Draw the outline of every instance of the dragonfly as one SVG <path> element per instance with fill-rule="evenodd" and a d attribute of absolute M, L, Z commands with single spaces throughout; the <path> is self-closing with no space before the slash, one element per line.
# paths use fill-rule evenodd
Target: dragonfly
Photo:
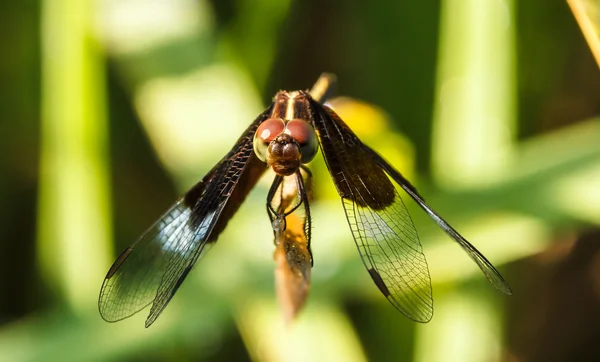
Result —
<path fill-rule="evenodd" d="M 312 175 L 308 166 L 320 149 L 343 206 L 350 230 L 364 265 L 377 288 L 397 310 L 413 321 L 426 323 L 433 317 L 433 302 L 431 280 L 426 259 L 415 227 L 400 194 L 407 194 L 458 244 L 479 267 L 493 287 L 508 295 L 512 294 L 509 285 L 494 266 L 477 249 L 427 204 L 415 187 L 380 155 L 362 142 L 332 108 L 325 104 L 331 93 L 336 79 L 333 74 L 323 73 L 310 91 L 281 91 L 276 94 L 271 105 L 252 122 L 227 154 L 195 185 L 180 198 L 134 243 L 121 253 L 107 273 L 100 291 L 98 306 L 101 317 L 108 322 L 120 321 L 150 306 L 145 326 L 151 326 L 167 306 L 197 261 L 213 246 L 231 218 L 268 168 L 273 169 L 275 177 L 267 196 L 267 212 L 272 223 L 276 248 L 276 283 L 293 316 L 307 296 L 313 258 L 311 250 L 311 223 L 310 208 Z"/>

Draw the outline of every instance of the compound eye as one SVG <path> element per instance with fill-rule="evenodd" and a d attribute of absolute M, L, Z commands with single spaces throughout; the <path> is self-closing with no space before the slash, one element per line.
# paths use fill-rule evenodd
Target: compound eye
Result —
<path fill-rule="evenodd" d="M 308 163 L 315 157 L 318 150 L 318 141 L 316 133 L 314 129 L 307 121 L 300 119 L 291 119 L 286 125 L 286 130 L 297 143 L 299 144 L 302 157 L 301 158 L 301 163 Z"/>
<path fill-rule="evenodd" d="M 267 149 L 270 143 L 279 135 L 283 132 L 285 128 L 285 124 L 282 119 L 270 118 L 261 123 L 256 132 L 254 136 L 253 143 L 254 152 L 261 161 L 266 162 L 267 158 Z"/>

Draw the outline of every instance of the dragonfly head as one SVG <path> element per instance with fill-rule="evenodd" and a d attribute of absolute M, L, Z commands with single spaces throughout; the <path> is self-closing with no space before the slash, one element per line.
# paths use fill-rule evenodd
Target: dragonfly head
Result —
<path fill-rule="evenodd" d="M 318 150 L 318 141 L 315 131 L 309 123 L 300 119 L 294 119 L 287 121 L 275 118 L 271 118 L 266 120 L 260 125 L 255 134 L 253 143 L 254 151 L 258 158 L 269 165 L 278 174 L 284 176 L 291 175 L 299 168 L 301 164 L 310 162 L 315 156 Z"/>

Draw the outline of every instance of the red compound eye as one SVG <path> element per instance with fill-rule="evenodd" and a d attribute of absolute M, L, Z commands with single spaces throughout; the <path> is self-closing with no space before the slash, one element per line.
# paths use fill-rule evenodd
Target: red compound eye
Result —
<path fill-rule="evenodd" d="M 277 136 L 283 132 L 285 128 L 285 122 L 281 119 L 271 118 L 264 121 L 258 128 L 254 136 L 253 147 L 254 151 L 257 156 L 261 161 L 266 162 L 267 156 L 267 149 L 271 141 L 273 141 Z"/>
<path fill-rule="evenodd" d="M 269 143 L 285 130 L 285 125 L 284 120 L 280 119 L 271 118 L 266 120 L 261 124 L 257 130 L 255 135 L 255 139 L 259 139 L 264 142 Z"/>
<path fill-rule="evenodd" d="M 307 121 L 300 119 L 291 119 L 286 125 L 286 133 L 290 134 L 293 139 L 299 144 L 302 155 L 301 163 L 307 163 L 314 158 L 318 150 L 318 140 L 314 129 Z"/>

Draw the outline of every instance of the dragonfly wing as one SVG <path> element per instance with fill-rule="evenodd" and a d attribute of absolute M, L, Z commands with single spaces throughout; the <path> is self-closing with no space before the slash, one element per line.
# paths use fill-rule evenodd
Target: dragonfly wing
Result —
<path fill-rule="evenodd" d="M 419 322 L 428 322 L 433 314 L 433 302 L 430 277 L 426 260 L 415 227 L 397 190 L 381 167 L 371 156 L 365 147 L 349 128 L 333 111 L 314 102 L 313 107 L 314 122 L 328 169 L 340 195 L 351 231 L 365 266 L 376 285 L 393 306 L 409 318 Z"/>
<path fill-rule="evenodd" d="M 389 177 L 420 205 L 432 219 L 454 240 L 466 251 L 468 256 L 478 265 L 490 283 L 497 289 L 508 295 L 512 293 L 506 281 L 490 262 L 469 242 L 430 207 L 419 194 L 414 186 L 376 152 L 362 143 L 332 109 L 314 102 L 312 104 L 314 121 L 328 168 L 343 202 L 354 237 L 361 254 L 369 272 L 380 289 L 397 308 L 411 319 L 423 322 L 430 319 L 433 311 L 431 297 L 430 279 L 427 266 L 415 228 L 395 186 L 390 182 Z M 379 269 L 393 270 L 392 275 L 401 275 L 401 279 L 385 275 L 385 271 Z M 403 252 L 387 252 L 395 248 Z M 381 257 L 381 252 L 385 252 L 385 257 Z M 408 292 L 406 285 L 412 286 Z"/>
<path fill-rule="evenodd" d="M 411 184 L 395 169 L 392 166 L 373 150 L 369 149 L 369 151 L 375 160 L 386 172 L 393 179 L 402 187 L 405 192 L 409 194 L 426 213 L 454 240 L 458 243 L 472 260 L 477 264 L 488 280 L 496 289 L 508 295 L 512 295 L 512 292 L 508 284 L 499 272 L 484 255 L 480 252 L 467 240 L 446 221 L 430 207 Z"/>
<path fill-rule="evenodd" d="M 197 260 L 210 248 L 252 188 L 266 169 L 266 165 L 254 156 L 252 140 L 257 127 L 270 115 L 271 109 L 266 109 L 248 128 L 242 135 L 234 147 L 206 176 L 180 199 L 131 246 L 126 249 L 117 259 L 108 272 L 101 289 L 98 303 L 100 314 L 106 321 L 113 322 L 121 320 L 138 312 L 147 306 L 152 305 L 146 323 L 146 327 L 150 326 L 165 308 Z"/>

